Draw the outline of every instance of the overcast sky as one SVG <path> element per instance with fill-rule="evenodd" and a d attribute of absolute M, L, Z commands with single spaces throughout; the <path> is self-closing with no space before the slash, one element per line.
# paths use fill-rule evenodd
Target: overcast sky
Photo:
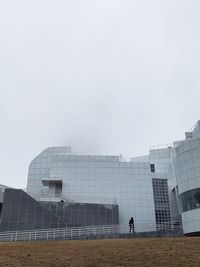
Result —
<path fill-rule="evenodd" d="M 0 147 L 0 182 L 14 187 L 26 187 L 29 162 L 45 148 L 51 146 L 72 146 L 75 153 L 96 154 L 122 154 L 127 157 L 144 155 L 148 153 L 149 146 L 169 143 L 183 138 L 185 133 L 200 117 L 200 0 L 55 0 L 17 0 L 1 0 L 0 5 Z"/>

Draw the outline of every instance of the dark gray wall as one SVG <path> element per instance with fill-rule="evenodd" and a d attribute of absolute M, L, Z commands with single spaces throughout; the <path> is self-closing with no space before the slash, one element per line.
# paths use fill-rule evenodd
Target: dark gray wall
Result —
<path fill-rule="evenodd" d="M 2 203 L 0 201 L 0 220 L 1 222 L 2 209 Z"/>
<path fill-rule="evenodd" d="M 118 205 L 110 205 L 96 204 L 78 203 L 56 202 L 41 202 L 41 204 L 45 206 L 44 207 L 50 211 L 67 224 L 67 226 L 73 227 L 74 226 L 78 226 L 99 225 L 105 225 L 118 224 L 119 222 L 119 210 Z"/>
<path fill-rule="evenodd" d="M 117 205 L 88 204 L 59 202 L 38 202 L 22 190 L 14 189 L 5 189 L 1 214 L 0 231 L 30 230 L 35 229 L 58 228 L 78 226 L 104 225 L 113 224 L 119 224 L 119 210 Z"/>
<path fill-rule="evenodd" d="M 22 190 L 12 189 L 5 189 L 2 210 L 0 227 L 0 231 L 28 230 L 33 229 L 41 229 L 50 228 L 65 227 L 65 223 L 64 223 L 48 210 L 46 209 L 39 203 Z"/>
<path fill-rule="evenodd" d="M 0 192 L 0 203 L 4 202 L 3 201 L 4 192 Z"/>

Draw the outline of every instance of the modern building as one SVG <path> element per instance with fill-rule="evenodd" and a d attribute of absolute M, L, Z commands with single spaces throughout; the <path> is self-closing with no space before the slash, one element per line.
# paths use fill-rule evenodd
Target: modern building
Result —
<path fill-rule="evenodd" d="M 181 223 L 182 222 L 184 234 L 190 236 L 200 236 L 200 122 L 199 120 L 191 131 L 185 133 L 185 140 L 175 141 L 173 144 L 166 147 L 159 147 L 151 149 L 149 155 L 141 158 L 144 161 L 149 161 L 155 165 L 155 170 L 165 176 L 168 180 L 169 193 L 171 217 L 173 222 Z"/>
<path fill-rule="evenodd" d="M 183 231 L 185 235 L 200 235 L 200 120 L 192 131 L 186 133 L 186 139 L 174 142 L 173 144 L 151 148 L 148 155 L 125 160 L 122 156 L 75 155 L 69 147 L 50 147 L 41 152 L 30 164 L 26 191 L 13 189 L 0 186 L 0 231 L 71 227 L 77 226 L 120 225 L 125 233 L 129 231 L 129 218 L 134 217 L 135 231 L 142 233 L 169 229 L 173 230 L 183 225 Z"/>
<path fill-rule="evenodd" d="M 125 231 L 128 231 L 129 218 L 133 217 L 135 221 L 135 231 L 140 232 L 147 232 L 154 231 L 159 227 L 165 226 L 171 224 L 171 219 L 168 192 L 168 183 L 167 178 L 159 173 L 156 173 L 154 165 L 149 162 L 136 162 L 126 161 L 119 156 L 93 156 L 75 155 L 71 153 L 71 148 L 63 147 L 53 147 L 45 150 L 31 162 L 29 170 L 27 189 L 27 193 L 39 201 L 43 201 L 85 203 L 95 203 L 105 205 L 117 205 L 119 208 L 119 224 L 124 227 Z"/>
<path fill-rule="evenodd" d="M 177 183 L 179 197 L 180 203 L 180 207 L 182 216 L 184 235 L 200 235 L 200 122 L 199 120 L 194 128 L 191 132 L 186 132 L 185 136 L 186 136 L 185 140 L 174 143 L 173 161 Z"/>

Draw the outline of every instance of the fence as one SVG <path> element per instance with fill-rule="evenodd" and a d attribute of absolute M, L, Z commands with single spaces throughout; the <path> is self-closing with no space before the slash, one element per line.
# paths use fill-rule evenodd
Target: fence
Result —
<path fill-rule="evenodd" d="M 79 203 L 88 203 L 107 204 L 117 204 L 117 200 L 116 198 L 108 197 L 90 196 L 86 195 L 72 194 L 65 195 L 59 191 L 54 191 L 56 192 L 42 192 L 39 194 L 30 194 L 34 199 L 42 201 L 48 201 L 49 199 L 53 199 L 63 200 L 64 202 Z"/>
<path fill-rule="evenodd" d="M 9 232 L 0 232 L 0 242 L 9 242 L 26 241 L 30 241 L 53 240 L 60 240 L 83 239 L 108 237 L 119 237 L 123 233 L 128 233 L 129 229 L 126 227 L 118 225 L 99 226 L 79 227 L 57 229 L 53 229 L 29 230 Z M 156 232 L 163 231 L 171 232 L 176 231 L 182 231 L 182 225 L 175 225 L 172 223 L 167 225 L 163 225 L 161 229 L 157 229 L 157 226 L 148 226 Z"/>
<path fill-rule="evenodd" d="M 123 227 L 121 227 L 118 225 L 113 225 L 111 226 L 103 226 L 81 227 L 66 228 L 60 229 L 46 229 L 38 230 L 26 231 L 4 232 L 0 232 L 0 242 L 7 242 L 28 241 L 51 240 L 73 239 L 77 239 L 102 236 L 115 235 L 119 235 Z"/>

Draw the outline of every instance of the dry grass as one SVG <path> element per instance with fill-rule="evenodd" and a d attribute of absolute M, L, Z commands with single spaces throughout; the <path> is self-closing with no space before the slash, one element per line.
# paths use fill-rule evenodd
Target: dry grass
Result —
<path fill-rule="evenodd" d="M 200 238 L 162 238 L 158 239 L 123 239 L 80 241 L 60 241 L 23 243 L 9 244 L 10 243 L 0 244 L 0 266 L 4 267 L 5 266 L 34 266 L 39 267 L 52 266 L 100 266 L 104 267 L 109 266 L 158 266 L 162 267 L 169 266 L 200 266 Z"/>

